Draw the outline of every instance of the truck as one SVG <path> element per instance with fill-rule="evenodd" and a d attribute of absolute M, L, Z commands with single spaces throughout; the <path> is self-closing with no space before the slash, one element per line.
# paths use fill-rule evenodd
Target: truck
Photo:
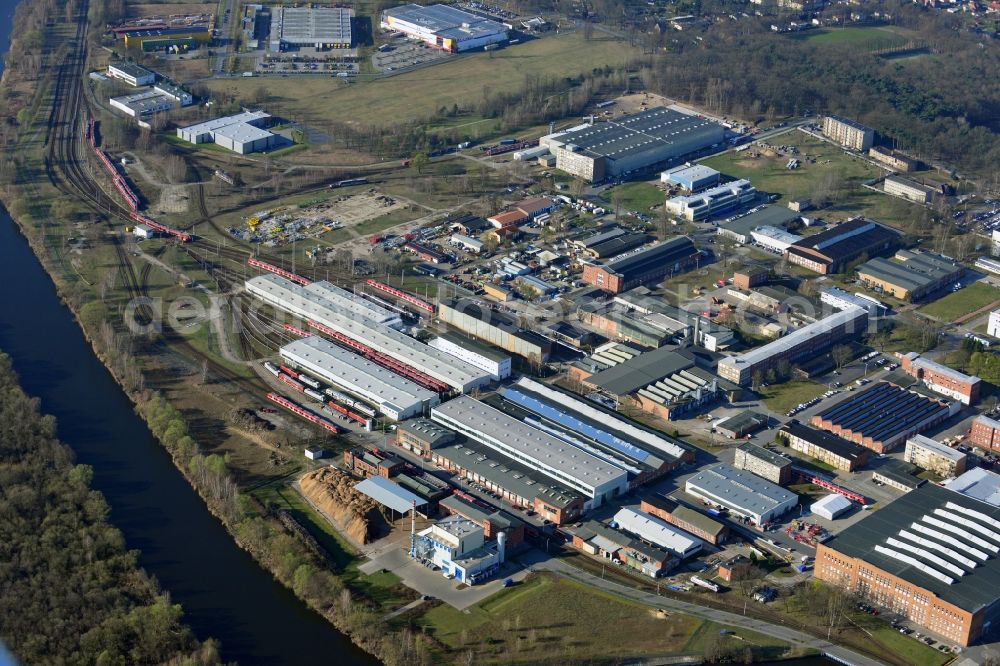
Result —
<path fill-rule="evenodd" d="M 514 138 L 504 138 L 506 139 L 501 139 L 499 142 L 500 145 L 512 145 L 518 143 L 518 140 Z"/>

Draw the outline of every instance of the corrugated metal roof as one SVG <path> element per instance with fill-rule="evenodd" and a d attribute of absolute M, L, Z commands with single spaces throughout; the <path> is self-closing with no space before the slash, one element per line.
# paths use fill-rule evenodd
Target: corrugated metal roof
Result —
<path fill-rule="evenodd" d="M 415 494 L 401 487 L 397 484 L 382 477 L 374 476 L 360 482 L 354 486 L 355 490 L 368 496 L 383 505 L 399 513 L 404 513 L 410 510 L 415 505 L 419 507 L 427 504 L 424 500 Z"/>

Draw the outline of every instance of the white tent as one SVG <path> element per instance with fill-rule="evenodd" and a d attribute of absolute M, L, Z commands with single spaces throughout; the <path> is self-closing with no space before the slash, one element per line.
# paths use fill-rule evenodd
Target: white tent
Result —
<path fill-rule="evenodd" d="M 852 507 L 852 501 L 842 495 L 836 494 L 830 494 L 813 503 L 810 508 L 811 512 L 821 517 L 832 520 L 847 511 Z"/>

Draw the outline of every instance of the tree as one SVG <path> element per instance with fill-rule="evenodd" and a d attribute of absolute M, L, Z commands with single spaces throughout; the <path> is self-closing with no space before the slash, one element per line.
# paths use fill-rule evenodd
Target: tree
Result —
<path fill-rule="evenodd" d="M 419 152 L 411 156 L 410 165 L 418 174 L 422 174 L 428 165 L 429 163 L 429 158 L 425 153 Z"/>
<path fill-rule="evenodd" d="M 761 370 L 757 369 L 752 373 L 751 382 L 752 387 L 754 391 L 760 391 L 764 380 L 764 376 Z"/>
<path fill-rule="evenodd" d="M 841 369 L 851 360 L 852 354 L 850 347 L 843 345 L 835 345 L 831 351 L 831 355 L 836 365 L 838 371 Z"/>

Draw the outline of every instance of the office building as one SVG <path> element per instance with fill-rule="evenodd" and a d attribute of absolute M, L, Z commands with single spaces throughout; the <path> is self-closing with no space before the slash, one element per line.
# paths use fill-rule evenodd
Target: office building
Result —
<path fill-rule="evenodd" d="M 628 489 L 628 471 L 607 459 L 512 417 L 500 410 L 467 396 L 462 396 L 433 408 L 431 415 L 432 420 L 491 448 L 501 454 L 539 471 L 559 483 L 588 497 L 587 507 L 598 506 L 608 499 L 623 493 Z"/>
<path fill-rule="evenodd" d="M 984 415 L 979 415 L 973 421 L 969 433 L 969 442 L 977 446 L 990 450 L 1000 450 L 1000 422 Z"/>
<path fill-rule="evenodd" d="M 701 255 L 690 238 L 686 236 L 679 236 L 602 264 L 588 261 L 583 262 L 582 281 L 611 293 L 617 294 L 643 284 L 658 282 L 668 277 L 685 272 L 697 266 Z"/>
<path fill-rule="evenodd" d="M 904 461 L 914 464 L 921 468 L 935 473 L 944 478 L 954 477 L 965 472 L 968 455 L 928 437 L 919 434 L 907 439 L 904 454 Z"/>
<path fill-rule="evenodd" d="M 651 171 L 722 142 L 725 135 L 725 129 L 713 121 L 665 107 L 659 107 L 597 123 L 584 125 L 562 132 L 542 137 L 539 144 L 547 147 L 556 158 L 556 168 L 589 182 L 593 183 Z"/>
<path fill-rule="evenodd" d="M 752 443 L 747 442 L 740 445 L 735 451 L 733 466 L 737 469 L 748 471 L 775 484 L 784 485 L 790 481 L 792 472 L 792 460 L 789 458 Z"/>
<path fill-rule="evenodd" d="M 438 4 L 423 6 L 412 4 L 406 4 L 383 11 L 381 17 L 381 28 L 386 31 L 400 32 L 409 38 L 423 42 L 429 46 L 453 53 L 464 52 L 485 47 L 503 42 L 508 39 L 508 28 L 500 23 L 449 5 Z"/>
<path fill-rule="evenodd" d="M 121 62 L 114 64 L 108 64 L 107 74 L 109 77 L 121 80 L 134 87 L 145 86 L 154 84 L 156 80 L 155 73 L 130 62 Z"/>
<path fill-rule="evenodd" d="M 749 384 L 758 372 L 763 376 L 768 370 L 777 368 L 779 361 L 783 360 L 794 363 L 813 358 L 827 351 L 832 346 L 857 337 L 865 332 L 868 319 L 868 311 L 862 308 L 852 307 L 832 314 L 820 320 L 802 327 L 770 343 L 735 356 L 726 357 L 720 360 L 717 367 L 717 373 L 722 378 L 742 386 Z"/>
<path fill-rule="evenodd" d="M 620 509 L 615 515 L 613 521 L 617 528 L 634 535 L 646 542 L 663 549 L 681 559 L 693 556 L 702 550 L 704 544 L 697 538 L 680 530 L 673 528 L 666 523 L 646 513 L 628 507 Z"/>
<path fill-rule="evenodd" d="M 901 250 L 891 259 L 875 258 L 857 267 L 855 271 L 859 282 L 867 288 L 879 293 L 884 293 L 899 299 L 913 302 L 918 301 L 951 287 L 960 281 L 965 272 L 965 267 L 953 260 L 929 253 Z"/>
<path fill-rule="evenodd" d="M 785 255 L 789 262 L 821 274 L 839 273 L 847 263 L 864 255 L 872 257 L 894 250 L 901 242 L 901 236 L 896 232 L 864 218 L 855 218 L 834 226 L 817 234 L 805 237 L 788 248 Z"/>
<path fill-rule="evenodd" d="M 983 381 L 978 377 L 968 375 L 926 358 L 915 352 L 910 352 L 905 354 L 897 353 L 903 371 L 907 374 L 922 382 L 932 391 L 958 401 L 965 405 L 972 405 L 978 402 Z"/>
<path fill-rule="evenodd" d="M 654 516 L 691 534 L 706 542 L 716 545 L 724 543 L 730 535 L 730 528 L 726 525 L 701 512 L 684 505 L 669 497 L 660 495 L 648 495 L 641 499 L 639 508 L 642 512 Z"/>
<path fill-rule="evenodd" d="M 870 450 L 834 434 L 807 426 L 794 419 L 784 425 L 778 433 L 778 438 L 786 441 L 790 448 L 829 465 L 839 470 L 853 472 L 863 467 L 870 461 Z"/>
<path fill-rule="evenodd" d="M 704 220 L 739 207 L 752 201 L 756 198 L 757 192 L 750 181 L 741 179 L 713 187 L 696 194 L 679 196 L 668 199 L 665 204 L 665 209 L 667 213 L 691 222 Z"/>
<path fill-rule="evenodd" d="M 552 344 L 550 340 L 532 331 L 521 328 L 515 318 L 507 314 L 484 307 L 472 299 L 449 298 L 441 300 L 438 307 L 437 316 L 440 321 L 468 335 L 537 364 L 547 361 L 551 352 Z"/>
<path fill-rule="evenodd" d="M 700 471 L 685 482 L 685 492 L 713 505 L 726 508 L 732 513 L 748 520 L 758 527 L 764 526 L 794 508 L 798 503 L 798 496 L 749 472 L 740 470 L 725 464 L 719 464 Z"/>
<path fill-rule="evenodd" d="M 270 45 L 272 51 L 283 51 L 293 48 L 310 47 L 318 50 L 337 49 L 348 49 L 353 45 L 352 28 L 353 10 L 339 7 L 293 7 L 271 6 Z"/>
<path fill-rule="evenodd" d="M 874 130 L 849 119 L 834 115 L 824 117 L 822 129 L 824 135 L 850 149 L 861 152 L 868 151 L 872 146 L 874 139 Z"/>
<path fill-rule="evenodd" d="M 885 178 L 883 188 L 885 193 L 903 198 L 916 203 L 925 204 L 930 203 L 933 199 L 935 191 L 934 188 L 926 186 L 910 179 L 898 176 L 889 176 Z"/>
<path fill-rule="evenodd" d="M 855 392 L 844 399 L 813 416 L 810 421 L 813 426 L 833 433 L 878 453 L 886 453 L 904 442 L 908 438 L 940 423 L 957 412 L 959 403 L 951 403 L 938 400 L 884 381 L 880 381 L 867 388 Z"/>
<path fill-rule="evenodd" d="M 720 172 L 700 164 L 691 165 L 685 164 L 665 171 L 660 174 L 661 183 L 676 186 L 688 192 L 696 192 L 718 184 L 720 180 Z"/>
<path fill-rule="evenodd" d="M 282 138 L 262 128 L 270 122 L 271 115 L 261 111 L 245 111 L 239 114 L 220 118 L 177 129 L 177 137 L 192 144 L 215 143 L 234 152 L 245 154 L 267 150 L 280 142 Z"/>
<path fill-rule="evenodd" d="M 953 644 L 968 646 L 990 631 L 1000 618 L 1000 509 L 933 484 L 927 484 L 894 501 L 891 510 L 877 511 L 847 528 L 832 540 L 817 546 L 814 575 L 819 579 L 857 594 L 889 615 L 898 615 Z"/>
<path fill-rule="evenodd" d="M 432 347 L 440 350 L 489 373 L 492 378 L 497 381 L 505 379 L 511 375 L 511 357 L 495 348 L 482 344 L 468 337 L 452 332 L 446 332 L 431 340 L 428 344 Z"/>

